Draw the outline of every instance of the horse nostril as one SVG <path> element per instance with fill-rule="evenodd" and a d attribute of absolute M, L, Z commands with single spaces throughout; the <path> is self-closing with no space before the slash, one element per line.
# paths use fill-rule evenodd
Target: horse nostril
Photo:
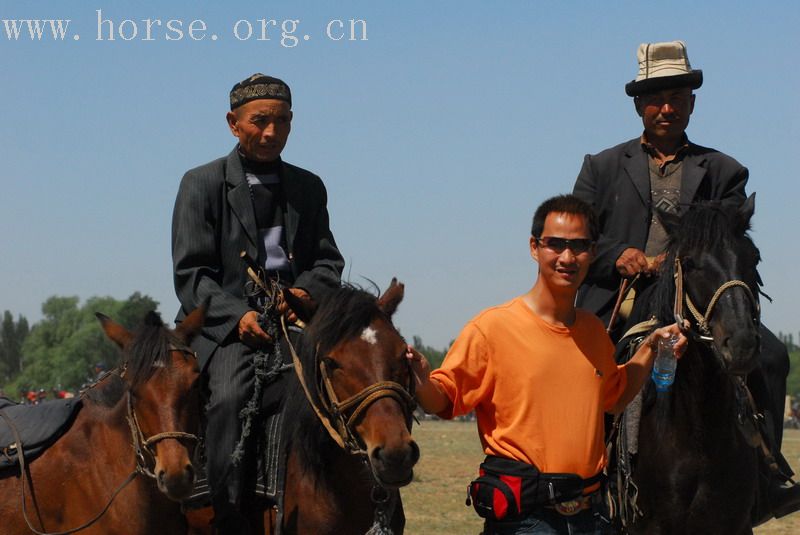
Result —
<path fill-rule="evenodd" d="M 372 459 L 373 463 L 378 463 L 383 462 L 382 455 L 383 448 L 379 447 L 375 447 L 372 452 Z"/>
<path fill-rule="evenodd" d="M 195 471 L 192 464 L 190 463 L 186 465 L 185 472 L 188 481 L 190 482 L 194 482 L 195 478 Z"/>
<path fill-rule="evenodd" d="M 411 450 L 410 459 L 412 464 L 416 464 L 418 462 L 420 455 L 420 451 L 419 447 L 416 442 L 412 440 L 409 445 Z"/>

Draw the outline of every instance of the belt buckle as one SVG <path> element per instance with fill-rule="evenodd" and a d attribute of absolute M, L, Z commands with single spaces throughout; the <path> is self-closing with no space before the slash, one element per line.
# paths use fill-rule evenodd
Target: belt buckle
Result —
<path fill-rule="evenodd" d="M 578 514 L 583 508 L 584 500 L 575 499 L 555 504 L 554 507 L 556 511 L 560 514 L 564 516 L 572 516 Z"/>

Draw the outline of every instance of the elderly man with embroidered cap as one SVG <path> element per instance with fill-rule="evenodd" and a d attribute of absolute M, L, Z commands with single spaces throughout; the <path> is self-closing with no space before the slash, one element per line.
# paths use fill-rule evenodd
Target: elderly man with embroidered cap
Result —
<path fill-rule="evenodd" d="M 328 289 L 339 285 L 344 262 L 329 227 L 326 190 L 320 177 L 283 161 L 280 156 L 289 136 L 293 114 L 291 90 L 282 80 L 257 73 L 236 84 L 230 92 L 230 109 L 226 117 L 229 129 L 239 142 L 228 155 L 186 172 L 181 182 L 173 214 L 172 243 L 175 290 L 181 305 L 177 320 L 207 300 L 208 310 L 202 336 L 194 343 L 207 383 L 206 428 L 205 437 L 208 477 L 215 514 L 215 526 L 220 534 L 246 534 L 249 530 L 241 510 L 247 500 L 245 480 L 253 475 L 251 445 L 240 443 L 244 422 L 239 414 L 254 394 L 255 376 L 254 355 L 275 343 L 259 321 L 259 306 L 247 295 L 248 265 L 239 255 L 244 250 L 257 265 L 253 266 L 300 298 L 318 298 Z M 282 376 L 268 385 L 262 406 L 267 414 L 278 411 L 282 392 Z M 278 310 L 292 322 L 296 318 L 282 303 Z"/>
<path fill-rule="evenodd" d="M 600 219 L 600 237 L 597 244 L 597 256 L 578 295 L 578 305 L 595 312 L 607 323 L 611 318 L 621 280 L 641 273 L 646 276 L 657 274 L 667 243 L 667 234 L 656 215 L 656 209 L 674 213 L 696 201 L 717 201 L 724 205 L 740 206 L 744 201 L 748 170 L 733 158 L 719 151 L 690 142 L 685 132 L 695 105 L 695 90 L 703 85 L 703 72 L 691 67 L 685 44 L 680 41 L 640 44 L 637 54 L 639 69 L 636 78 L 625 85 L 626 94 L 632 97 L 636 112 L 642 120 L 644 131 L 640 136 L 593 155 L 586 155 L 574 187 L 574 194 L 591 204 Z M 766 412 L 774 453 L 780 457 L 783 406 L 789 365 L 787 349 L 770 331 L 761 326 L 761 367 L 750 380 L 751 388 L 760 410 Z M 770 495 L 773 512 L 779 517 L 800 508 L 800 487 L 781 484 L 779 477 L 774 479 Z M 611 334 L 615 341 L 621 334 L 622 321 L 616 321 Z M 783 458 L 779 459 L 785 477 L 793 473 Z"/>

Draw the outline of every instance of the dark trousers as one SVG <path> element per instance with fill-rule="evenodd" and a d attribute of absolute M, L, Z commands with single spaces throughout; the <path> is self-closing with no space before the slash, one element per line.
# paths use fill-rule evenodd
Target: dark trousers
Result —
<path fill-rule="evenodd" d="M 767 412 L 768 426 L 773 437 L 776 456 L 781 458 L 778 454 L 781 450 L 783 431 L 783 417 L 785 408 L 786 382 L 790 366 L 788 351 L 785 345 L 766 327 L 762 325 L 760 330 L 761 340 L 760 367 L 759 373 L 752 373 L 748 380 L 748 384 L 759 409 Z M 789 464 L 785 464 L 782 468 L 787 469 Z"/>
<path fill-rule="evenodd" d="M 261 410 L 259 417 L 252 422 L 251 433 L 245 445 L 242 459 L 234 460 L 232 455 L 238 444 L 242 433 L 243 419 L 239 416 L 242 410 L 252 398 L 255 385 L 254 351 L 239 342 L 233 342 L 217 349 L 210 359 L 205 369 L 207 390 L 205 442 L 206 446 L 207 474 L 215 516 L 215 523 L 221 527 L 221 533 L 242 533 L 243 515 L 248 500 L 252 499 L 256 480 L 256 435 L 262 431 L 261 421 L 280 409 L 286 374 L 265 386 L 262 391 Z M 238 526 L 229 530 L 224 525 Z M 285 361 L 289 350 L 283 352 Z"/>
<path fill-rule="evenodd" d="M 206 368 L 207 392 L 205 441 L 206 445 L 207 473 L 216 517 L 226 516 L 240 509 L 244 485 L 244 474 L 248 473 L 245 466 L 252 462 L 252 455 L 247 455 L 236 465 L 231 456 L 239 440 L 242 429 L 242 423 L 238 414 L 250 399 L 253 393 L 255 378 L 252 352 L 241 343 L 235 342 L 218 348 L 211 358 Z"/>

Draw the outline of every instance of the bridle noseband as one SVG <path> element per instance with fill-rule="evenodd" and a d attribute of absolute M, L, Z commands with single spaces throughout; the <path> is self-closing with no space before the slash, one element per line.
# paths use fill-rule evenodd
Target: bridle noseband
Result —
<path fill-rule="evenodd" d="M 194 449 L 199 441 L 197 435 L 181 431 L 168 431 L 156 433 L 148 438 L 144 436 L 134 409 L 130 389 L 127 393 L 127 410 L 126 419 L 130 427 L 136 459 L 136 471 L 153 479 L 157 479 L 156 475 L 148 466 L 155 466 L 157 459 L 155 445 L 159 442 L 167 439 L 171 439 L 188 441 L 193 443 L 192 449 Z M 191 357 L 196 360 L 197 356 L 195 352 L 186 347 L 170 346 L 169 352 L 180 352 Z"/>
<path fill-rule="evenodd" d="M 735 279 L 723 283 L 714 293 L 703 315 L 694 304 L 683 287 L 684 283 L 683 271 L 680 257 L 676 255 L 674 272 L 675 288 L 674 316 L 679 327 L 684 325 L 683 311 L 685 302 L 687 308 L 695 320 L 699 333 L 690 329 L 695 338 L 710 345 L 714 341 L 710 327 L 710 319 L 716 305 L 725 291 L 737 287 L 743 288 L 753 308 L 755 322 L 760 324 L 760 305 L 749 286 L 745 282 Z"/>
<path fill-rule="evenodd" d="M 126 419 L 131 430 L 136 461 L 136 465 L 130 475 L 112 492 L 108 501 L 101 511 L 88 521 L 77 527 L 57 532 L 44 532 L 34 528 L 28 517 L 25 493 L 25 483 L 26 465 L 22 448 L 19 448 L 18 456 L 22 481 L 21 488 L 22 509 L 23 517 L 29 529 L 37 535 L 70 535 L 88 528 L 99 520 L 108 510 L 119 493 L 140 474 L 150 477 L 157 481 L 157 477 L 149 467 L 145 457 L 145 451 L 149 455 L 154 467 L 157 461 L 157 456 L 153 446 L 160 441 L 167 439 L 190 440 L 197 444 L 199 438 L 193 434 L 177 431 L 171 431 L 158 433 L 148 438 L 144 437 L 138 422 L 132 401 L 130 389 L 127 389 L 127 406 Z M 170 345 L 169 352 L 179 351 L 197 360 L 197 354 L 186 347 Z M 86 389 L 95 387 L 106 375 L 103 376 Z M 126 371 L 124 364 L 118 377 L 123 377 Z M 38 505 L 34 498 L 33 502 L 39 516 Z M 106 373 L 117 373 L 116 369 Z M 17 443 L 21 445 L 21 441 L 17 436 Z M 31 475 L 28 471 L 28 480 Z"/>
<path fill-rule="evenodd" d="M 381 381 L 368 386 L 356 394 L 340 402 L 336 394 L 325 361 L 319 354 L 319 345 L 315 349 L 314 362 L 318 363 L 319 377 L 316 391 L 323 408 L 318 406 L 306 381 L 302 363 L 289 337 L 285 322 L 282 317 L 283 333 L 293 359 L 295 372 L 309 403 L 319 420 L 330 436 L 340 447 L 348 453 L 356 455 L 367 455 L 363 440 L 355 430 L 355 424 L 364 412 L 379 399 L 388 397 L 396 400 L 402 406 L 406 419 L 406 425 L 410 429 L 416 402 L 413 393 L 413 382 L 409 373 L 409 385 L 406 387 L 394 381 Z"/>
<path fill-rule="evenodd" d="M 413 393 L 413 383 L 410 379 L 407 387 L 393 381 L 381 381 L 368 386 L 356 394 L 342 401 L 336 395 L 325 360 L 315 356 L 316 360 L 319 364 L 321 388 L 319 393 L 321 402 L 326 411 L 330 414 L 340 436 L 343 440 L 346 449 L 349 453 L 366 455 L 366 451 L 363 441 L 355 430 L 355 425 L 359 418 L 373 403 L 382 398 L 391 398 L 396 400 L 400 405 L 406 417 L 406 425 L 410 430 L 411 420 L 416 403 Z"/>

